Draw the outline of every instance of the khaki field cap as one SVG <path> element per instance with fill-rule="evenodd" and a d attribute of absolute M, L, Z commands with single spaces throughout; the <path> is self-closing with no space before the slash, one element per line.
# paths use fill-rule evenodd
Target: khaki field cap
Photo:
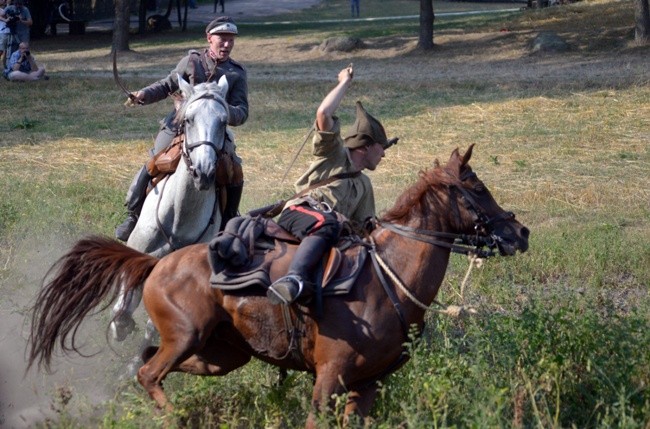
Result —
<path fill-rule="evenodd" d="M 237 27 L 231 17 L 226 16 L 222 16 L 215 19 L 208 24 L 206 28 L 206 34 L 217 34 L 221 33 L 232 34 L 238 35 L 238 31 Z"/>
<path fill-rule="evenodd" d="M 356 120 L 355 122 L 344 138 L 344 143 L 347 148 L 354 149 L 375 143 L 379 143 L 385 149 L 396 142 L 388 141 L 384 128 L 380 122 L 368 113 L 367 113 L 360 101 L 356 101 Z"/>

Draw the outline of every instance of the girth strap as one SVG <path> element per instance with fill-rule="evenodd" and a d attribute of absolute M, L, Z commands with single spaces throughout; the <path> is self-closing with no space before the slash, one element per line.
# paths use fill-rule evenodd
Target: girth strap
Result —
<path fill-rule="evenodd" d="M 287 332 L 287 338 L 289 343 L 287 351 L 283 356 L 278 359 L 282 360 L 290 355 L 297 361 L 304 361 L 304 356 L 301 351 L 301 338 L 303 334 L 300 327 L 305 325 L 300 317 L 297 313 L 296 319 L 298 323 L 294 325 L 291 315 L 290 305 L 282 304 L 282 311 L 285 328 Z"/>

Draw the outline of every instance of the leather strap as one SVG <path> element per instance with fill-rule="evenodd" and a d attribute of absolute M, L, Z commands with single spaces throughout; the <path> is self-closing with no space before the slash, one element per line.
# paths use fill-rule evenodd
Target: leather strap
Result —
<path fill-rule="evenodd" d="M 401 306 L 393 290 L 392 290 L 385 277 L 382 270 L 377 261 L 376 251 L 376 247 L 373 245 L 369 250 L 373 266 L 382 286 L 393 305 L 400 321 L 405 337 L 408 339 L 409 331 L 409 327 L 407 324 L 402 311 Z"/>

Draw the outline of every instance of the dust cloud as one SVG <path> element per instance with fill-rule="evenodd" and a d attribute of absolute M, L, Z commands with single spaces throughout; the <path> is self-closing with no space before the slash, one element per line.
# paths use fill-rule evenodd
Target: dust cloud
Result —
<path fill-rule="evenodd" d="M 137 354 L 139 334 L 130 336 L 126 342 L 108 345 L 105 332 L 109 322 L 109 310 L 89 318 L 83 325 L 78 337 L 82 352 L 90 357 L 54 355 L 51 374 L 33 367 L 26 375 L 26 350 L 31 318 L 30 308 L 41 285 L 43 277 L 55 261 L 66 252 L 81 235 L 70 232 L 57 237 L 26 237 L 11 243 L 2 243 L 0 257 L 0 428 L 30 428 L 49 419 L 56 420 L 59 413 L 64 412 L 73 418 L 88 419 L 102 414 L 102 406 L 107 401 L 115 398 L 119 391 L 135 381 L 126 371 L 126 364 Z M 140 327 L 146 316 L 141 307 L 136 314 Z"/>

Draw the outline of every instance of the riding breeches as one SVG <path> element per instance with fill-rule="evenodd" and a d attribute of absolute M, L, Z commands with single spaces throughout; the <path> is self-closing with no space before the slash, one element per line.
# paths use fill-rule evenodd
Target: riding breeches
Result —
<path fill-rule="evenodd" d="M 290 206 L 284 209 L 279 218 L 277 223 L 286 230 L 301 240 L 308 236 L 318 236 L 324 238 L 330 246 L 334 245 L 337 241 L 341 230 L 340 222 L 334 212 L 322 210 L 314 207 L 305 202 L 305 203 Z"/>

